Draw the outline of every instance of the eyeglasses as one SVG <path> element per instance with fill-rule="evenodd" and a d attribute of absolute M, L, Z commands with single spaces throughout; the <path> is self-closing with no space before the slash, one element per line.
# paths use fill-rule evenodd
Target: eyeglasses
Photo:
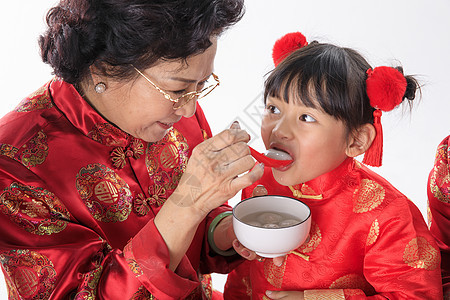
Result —
<path fill-rule="evenodd" d="M 179 109 L 189 103 L 194 98 L 200 99 L 206 96 L 214 90 L 220 83 L 218 76 L 213 73 L 212 72 L 212 76 L 215 82 L 199 91 L 195 91 L 189 92 L 175 99 L 174 99 L 165 91 L 159 87 L 154 83 L 145 75 L 137 68 L 133 66 L 134 69 L 144 78 L 157 90 L 162 94 L 165 98 L 173 103 L 173 109 L 175 110 Z"/>

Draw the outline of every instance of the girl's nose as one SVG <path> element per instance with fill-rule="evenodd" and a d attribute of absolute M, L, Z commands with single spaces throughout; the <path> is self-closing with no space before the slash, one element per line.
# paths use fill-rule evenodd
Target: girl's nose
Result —
<path fill-rule="evenodd" d="M 274 127 L 272 131 L 275 136 L 280 139 L 284 140 L 292 138 L 293 134 L 292 129 L 292 122 L 286 118 L 280 118 Z"/>

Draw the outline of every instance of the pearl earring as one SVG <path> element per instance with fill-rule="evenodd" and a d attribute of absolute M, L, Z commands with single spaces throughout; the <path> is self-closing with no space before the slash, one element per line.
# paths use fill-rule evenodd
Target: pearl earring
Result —
<path fill-rule="evenodd" d="M 106 84 L 102 82 L 100 82 L 95 85 L 95 92 L 99 94 L 100 94 L 106 91 Z"/>

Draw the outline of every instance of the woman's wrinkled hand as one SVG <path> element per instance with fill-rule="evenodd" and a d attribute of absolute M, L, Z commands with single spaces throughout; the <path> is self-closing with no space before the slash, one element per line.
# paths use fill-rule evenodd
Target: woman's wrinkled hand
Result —
<path fill-rule="evenodd" d="M 235 122 L 230 128 L 207 140 L 198 145 L 193 150 L 185 171 L 176 190 L 170 198 L 178 206 L 195 208 L 203 217 L 213 209 L 221 205 L 234 196 L 237 192 L 253 183 L 261 177 L 264 170 L 263 165 L 256 165 L 250 154 L 249 148 L 247 144 L 250 139 L 250 137 L 246 131 L 241 129 L 239 123 Z"/>
<path fill-rule="evenodd" d="M 263 262 L 268 259 L 271 259 L 273 264 L 274 264 L 279 267 L 282 266 L 285 260 L 286 256 L 282 256 L 273 258 L 265 258 L 257 255 L 254 251 L 250 250 L 242 245 L 237 239 L 235 239 L 232 244 L 234 249 L 239 255 L 248 260 L 256 260 L 259 262 Z"/>

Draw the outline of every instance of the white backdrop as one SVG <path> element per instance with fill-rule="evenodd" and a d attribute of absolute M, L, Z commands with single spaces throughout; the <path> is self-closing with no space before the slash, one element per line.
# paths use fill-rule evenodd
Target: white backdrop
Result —
<path fill-rule="evenodd" d="M 247 11 L 244 19 L 222 37 L 217 55 L 215 71 L 221 78 L 221 86 L 202 102 L 204 109 L 214 133 L 219 133 L 237 118 L 252 136 L 252 145 L 262 151 L 262 143 L 259 137 L 259 127 L 263 76 L 272 69 L 271 48 L 275 40 L 287 32 L 302 31 L 310 42 L 314 39 L 357 49 L 366 57 L 373 66 L 402 63 L 406 74 L 417 74 L 424 85 L 422 89 L 422 100 L 417 102 L 411 114 L 406 109 L 384 114 L 382 120 L 384 131 L 384 166 L 377 170 L 415 203 L 426 218 L 426 183 L 428 174 L 433 164 L 436 147 L 443 138 L 450 134 L 450 100 L 448 95 L 450 84 L 450 17 L 450 2 L 446 0 L 380 0 L 376 1 L 352 0 L 316 0 L 312 1 L 290 0 L 246 0 Z M 44 14 L 57 0 L 22 0 L 18 1 L 3 1 L 0 7 L 0 31 L 2 40 L 0 50 L 0 89 L 1 93 L 0 116 L 12 109 L 19 101 L 51 78 L 51 69 L 42 63 L 38 54 L 37 37 L 44 30 Z M 217 274 L 214 278 L 214 286 L 221 291 L 225 277 Z M 0 299 L 7 299 L 5 284 L 0 274 Z M 238 195 L 230 203 L 238 202 Z"/>

